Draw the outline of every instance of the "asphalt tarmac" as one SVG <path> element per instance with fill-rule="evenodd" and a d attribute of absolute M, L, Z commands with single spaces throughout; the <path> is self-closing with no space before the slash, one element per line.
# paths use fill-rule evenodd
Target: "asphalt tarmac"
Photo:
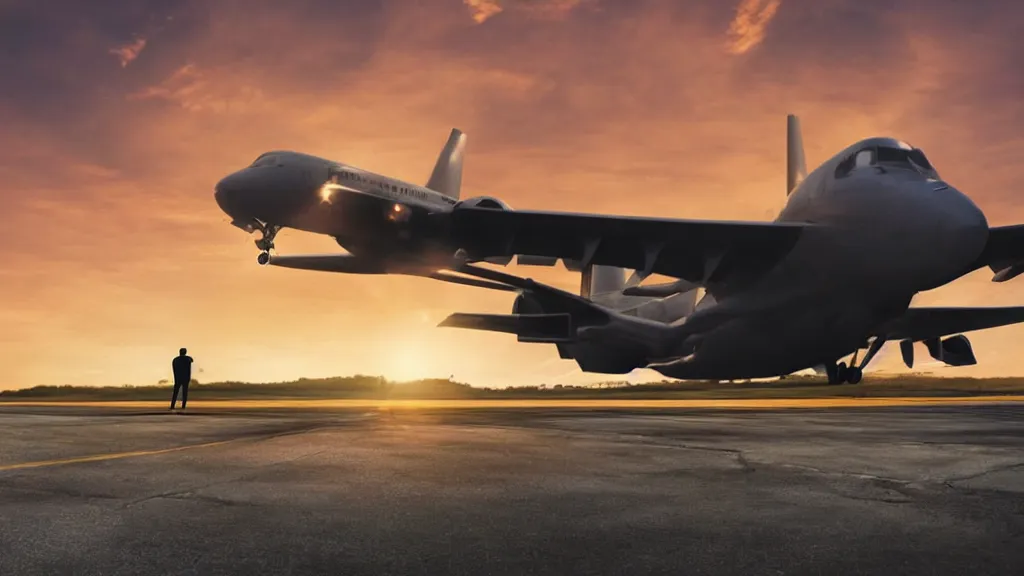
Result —
<path fill-rule="evenodd" d="M 195 402 L 185 415 L 139 407 L 0 406 L 0 574 L 335 574 L 675 574 L 1024 574 L 1024 403 L 799 409 L 488 407 L 478 408 L 260 406 L 232 409 Z"/>

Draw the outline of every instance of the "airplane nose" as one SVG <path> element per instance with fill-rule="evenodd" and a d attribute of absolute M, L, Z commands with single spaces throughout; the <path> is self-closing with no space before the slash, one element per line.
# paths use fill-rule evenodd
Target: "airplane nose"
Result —
<path fill-rule="evenodd" d="M 950 186 L 940 184 L 933 187 L 931 192 L 934 196 L 933 208 L 937 211 L 935 222 L 941 223 L 936 231 L 943 239 L 937 243 L 938 252 L 948 263 L 964 262 L 973 263 L 984 249 L 988 239 L 988 222 L 983 212 L 968 196 Z"/>
<path fill-rule="evenodd" d="M 228 176 L 220 180 L 214 187 L 214 197 L 218 205 L 224 212 L 230 216 L 239 216 L 241 190 L 236 173 Z"/>
<path fill-rule="evenodd" d="M 946 184 L 941 184 L 932 189 L 941 198 L 941 205 L 946 217 L 952 228 L 972 231 L 983 230 L 987 231 L 988 227 L 987 219 L 981 209 L 965 194 Z"/>

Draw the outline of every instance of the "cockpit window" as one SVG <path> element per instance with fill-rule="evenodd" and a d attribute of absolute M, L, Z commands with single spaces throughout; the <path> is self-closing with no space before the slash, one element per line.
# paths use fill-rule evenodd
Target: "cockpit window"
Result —
<path fill-rule="evenodd" d="M 885 147 L 878 147 L 878 163 L 900 165 L 909 164 L 909 150 Z"/>
<path fill-rule="evenodd" d="M 874 163 L 874 150 L 870 149 L 859 151 L 855 156 L 855 160 L 854 164 L 856 168 L 867 167 Z"/>
<path fill-rule="evenodd" d="M 273 166 L 278 163 L 278 156 L 273 154 L 264 154 L 259 157 L 253 162 L 252 167 Z"/>
<path fill-rule="evenodd" d="M 901 143 L 901 147 L 885 146 L 871 146 L 860 150 L 837 165 L 835 173 L 836 178 L 842 178 L 847 176 L 855 169 L 873 166 L 882 171 L 889 169 L 900 169 L 911 170 L 930 178 L 938 178 L 936 171 L 921 150 Z"/>
<path fill-rule="evenodd" d="M 915 164 L 928 170 L 934 171 L 934 168 L 920 149 L 912 149 L 908 155 L 911 161 Z"/>
<path fill-rule="evenodd" d="M 931 177 L 938 177 L 934 168 L 920 149 L 913 148 L 905 149 L 900 148 L 878 147 L 878 163 L 884 166 L 913 170 L 926 176 Z"/>

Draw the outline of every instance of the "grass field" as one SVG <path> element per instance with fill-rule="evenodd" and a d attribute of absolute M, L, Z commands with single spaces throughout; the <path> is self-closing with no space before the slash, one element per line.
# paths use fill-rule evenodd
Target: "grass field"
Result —
<path fill-rule="evenodd" d="M 688 382 L 668 381 L 659 383 L 632 385 L 620 382 L 610 382 L 595 386 L 537 386 L 502 389 L 481 388 L 448 380 L 424 380 L 408 382 L 393 382 L 370 376 L 354 376 L 342 378 L 305 379 L 289 382 L 267 383 L 224 382 L 216 383 L 192 383 L 189 398 L 209 400 L 350 399 L 433 399 L 458 400 L 485 399 L 489 400 L 556 399 L 729 399 L 762 398 L 956 397 L 1024 394 L 1024 378 L 996 378 L 984 379 L 913 376 L 876 376 L 856 385 L 828 385 L 821 377 L 792 377 L 780 380 L 735 383 L 696 381 Z M 80 386 L 45 386 L 0 392 L 0 401 L 139 401 L 168 399 L 171 385 L 155 386 L 84 387 Z"/>

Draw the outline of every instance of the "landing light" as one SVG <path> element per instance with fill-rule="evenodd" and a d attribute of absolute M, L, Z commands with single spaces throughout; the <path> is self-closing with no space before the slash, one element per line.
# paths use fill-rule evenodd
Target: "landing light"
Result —
<path fill-rule="evenodd" d="M 333 193 L 337 190 L 342 189 L 342 186 L 330 182 L 326 182 L 321 188 L 319 192 L 320 197 L 322 202 L 327 203 L 331 203 L 333 198 Z"/>
<path fill-rule="evenodd" d="M 406 222 L 411 217 L 412 213 L 408 207 L 399 203 L 394 203 L 388 215 L 388 220 L 395 222 Z"/>

